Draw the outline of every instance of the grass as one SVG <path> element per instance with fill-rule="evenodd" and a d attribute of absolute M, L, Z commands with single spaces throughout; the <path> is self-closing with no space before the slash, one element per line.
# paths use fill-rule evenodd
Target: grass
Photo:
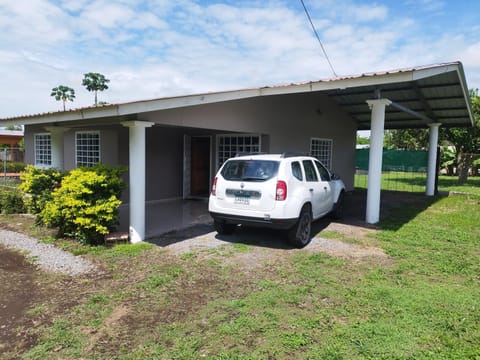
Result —
<path fill-rule="evenodd" d="M 235 256 L 259 251 L 246 242 L 215 251 L 191 251 L 180 256 L 174 256 L 159 248 L 149 245 L 123 245 L 85 252 L 111 272 L 109 276 L 93 279 L 70 279 L 67 290 L 57 282 L 48 282 L 49 298 L 33 304 L 27 316 L 41 323 L 30 331 L 37 341 L 22 354 L 24 359 L 68 359 L 81 358 L 110 359 L 270 359 L 480 359 L 480 229 L 478 222 L 480 211 L 480 201 L 475 180 L 460 189 L 468 195 L 439 196 L 433 201 L 418 196 L 418 203 L 393 209 L 373 234 L 375 245 L 382 248 L 390 257 L 384 264 L 373 259 L 354 262 L 304 250 L 285 250 L 277 261 L 246 268 L 234 263 Z M 56 309 L 51 309 L 60 291 L 68 291 L 71 303 L 67 306 L 61 300 Z M 331 231 L 326 237 L 344 241 L 342 237 Z M 126 309 L 123 316 L 118 315 L 118 309 Z"/>
<path fill-rule="evenodd" d="M 382 175 L 382 189 L 387 190 L 413 192 L 417 192 L 424 193 L 426 186 L 426 173 L 413 173 L 391 172 L 384 172 Z M 438 186 L 439 191 L 458 192 L 474 194 L 480 195 L 480 177 L 469 177 L 466 184 L 458 184 L 458 177 L 444 176 L 439 176 Z M 355 188 L 366 189 L 368 185 L 368 176 L 365 174 L 356 174 L 355 177 L 354 184 Z"/>

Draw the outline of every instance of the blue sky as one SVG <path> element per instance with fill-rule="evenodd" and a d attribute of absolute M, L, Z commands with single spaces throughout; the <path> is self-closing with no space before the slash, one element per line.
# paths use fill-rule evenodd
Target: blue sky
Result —
<path fill-rule="evenodd" d="M 244 1 L 156 0 L 145 1 L 133 0 L 0 0 L 0 75 L 4 85 L 0 99 L 0 118 L 60 110 L 61 104 L 49 96 L 52 88 L 60 84 L 75 88 L 77 99 L 66 106 L 73 108 L 91 105 L 94 97 L 80 85 L 85 72 L 100 72 L 110 79 L 110 88 L 99 95 L 99 99 L 111 103 L 178 95 L 328 78 L 333 76 L 307 21 L 300 0 L 248 0 Z M 404 0 L 376 2 L 353 0 L 304 0 L 337 74 L 350 75 L 459 60 L 463 62 L 469 87 L 480 88 L 480 1 Z"/>

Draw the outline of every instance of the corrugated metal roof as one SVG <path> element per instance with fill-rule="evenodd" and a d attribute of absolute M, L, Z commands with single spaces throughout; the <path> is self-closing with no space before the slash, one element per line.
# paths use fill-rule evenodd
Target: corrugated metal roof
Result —
<path fill-rule="evenodd" d="M 236 90 L 189 95 L 86 107 L 71 110 L 20 116 L 1 120 L 2 122 L 27 124 L 60 121 L 72 121 L 97 118 L 108 118 L 133 115 L 146 112 L 153 111 L 264 96 L 279 95 L 307 92 L 320 92 L 328 95 L 356 120 L 359 130 L 370 129 L 370 112 L 366 100 L 380 96 L 388 99 L 399 105 L 386 107 L 385 128 L 407 128 L 426 127 L 429 122 L 438 122 L 446 126 L 472 126 L 473 120 L 469 96 L 462 64 L 458 62 L 447 63 L 415 67 L 319 80 Z M 400 111 L 399 107 L 408 107 L 412 112 Z"/>
<path fill-rule="evenodd" d="M 448 66 L 450 71 L 440 71 L 424 77 L 414 78 L 410 81 L 398 83 L 382 84 L 339 90 L 329 91 L 329 95 L 357 121 L 359 129 L 370 129 L 370 110 L 366 104 L 366 100 L 376 96 L 384 97 L 403 107 L 408 108 L 422 117 L 400 110 L 393 106 L 387 106 L 385 117 L 385 128 L 393 129 L 426 127 L 429 123 L 436 122 L 448 127 L 471 126 L 473 121 L 468 90 L 463 75 L 463 71 L 460 63 L 448 63 L 450 64 L 437 65 L 436 68 L 441 70 L 442 66 Z M 409 70 L 399 70 L 399 72 L 424 70 L 430 70 L 435 67 L 413 68 Z M 452 64 L 459 66 L 456 71 L 450 69 Z"/>

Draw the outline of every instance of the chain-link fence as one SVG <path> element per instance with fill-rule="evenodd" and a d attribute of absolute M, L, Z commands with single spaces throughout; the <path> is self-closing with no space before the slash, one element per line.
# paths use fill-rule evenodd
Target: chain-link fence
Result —
<path fill-rule="evenodd" d="M 424 192 L 426 185 L 428 158 L 428 151 L 423 151 L 384 150 L 382 164 L 382 183 L 381 188 L 385 190 L 415 192 Z M 368 175 L 369 149 L 358 149 L 356 152 L 356 163 L 355 188 L 368 188 Z"/>
<path fill-rule="evenodd" d="M 428 156 L 428 151 L 422 151 L 384 150 L 383 154 L 382 169 L 382 183 L 381 188 L 384 190 L 416 192 L 424 193 L 426 189 Z M 454 152 L 450 155 L 444 151 L 437 153 L 438 163 L 437 171 L 439 175 L 438 184 L 438 190 L 440 191 L 446 187 L 450 188 L 459 182 L 461 171 L 457 157 Z M 356 164 L 355 187 L 367 189 L 368 185 L 368 171 L 369 149 L 359 149 L 356 153 Z M 462 165 L 466 167 L 466 175 L 470 178 L 475 178 L 480 177 L 480 154 L 464 154 L 462 160 Z"/>
<path fill-rule="evenodd" d="M 19 177 L 21 172 L 25 169 L 24 156 L 24 150 L 20 148 L 3 147 L 5 148 L 0 149 L 1 171 L 1 176 L 3 181 L 3 185 L 16 184 L 20 181 Z"/>

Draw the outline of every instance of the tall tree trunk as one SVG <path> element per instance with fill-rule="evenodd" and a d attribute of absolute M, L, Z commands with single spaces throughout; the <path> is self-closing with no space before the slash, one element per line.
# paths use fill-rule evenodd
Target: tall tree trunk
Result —
<path fill-rule="evenodd" d="M 459 152 L 457 156 L 458 172 L 458 181 L 461 185 L 467 181 L 468 177 L 469 170 L 472 165 L 473 161 L 473 157 L 472 154 L 465 154 L 461 152 Z"/>
<path fill-rule="evenodd" d="M 96 90 L 94 91 L 95 95 L 95 106 L 97 106 L 97 91 Z"/>

